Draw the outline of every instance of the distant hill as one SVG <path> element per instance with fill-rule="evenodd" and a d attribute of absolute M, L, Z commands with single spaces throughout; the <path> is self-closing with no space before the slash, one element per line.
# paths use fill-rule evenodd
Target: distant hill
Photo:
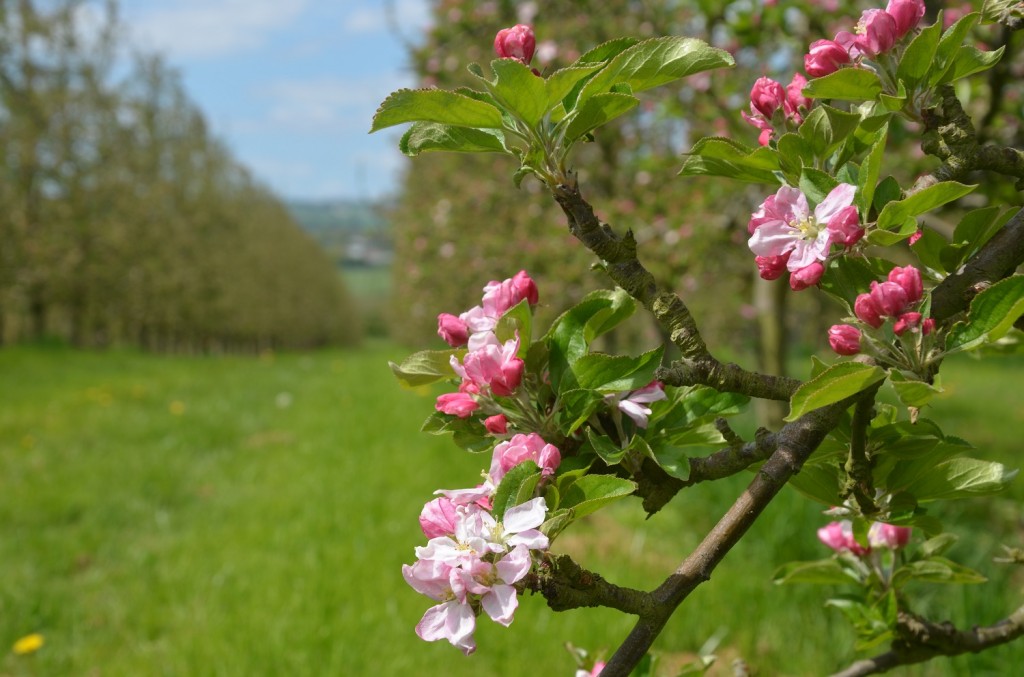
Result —
<path fill-rule="evenodd" d="M 379 205 L 369 201 L 345 200 L 328 201 L 288 201 L 287 207 L 297 223 L 313 237 L 339 266 L 381 266 L 389 264 L 392 258 L 392 247 L 388 224 L 381 214 Z"/>

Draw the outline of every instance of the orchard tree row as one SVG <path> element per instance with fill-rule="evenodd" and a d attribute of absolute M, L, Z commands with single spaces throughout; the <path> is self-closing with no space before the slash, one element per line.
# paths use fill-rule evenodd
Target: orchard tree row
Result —
<path fill-rule="evenodd" d="M 180 79 L 158 56 L 131 49 L 118 22 L 115 2 L 7 0 L 0 6 L 0 149 L 4 173 L 0 186 L 0 342 L 59 337 L 82 347 L 129 343 L 156 350 L 251 350 L 283 346 L 307 346 L 355 339 L 350 304 L 333 266 L 291 219 L 282 204 L 232 157 L 183 89 Z"/>

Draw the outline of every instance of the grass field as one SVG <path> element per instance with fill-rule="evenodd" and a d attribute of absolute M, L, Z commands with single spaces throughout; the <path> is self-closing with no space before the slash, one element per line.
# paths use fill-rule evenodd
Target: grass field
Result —
<path fill-rule="evenodd" d="M 530 675 L 572 675 L 572 661 L 561 645 L 567 641 L 592 649 L 615 647 L 631 626 L 629 618 L 607 611 L 548 612 L 541 598 L 525 598 L 510 629 L 480 621 L 477 654 L 467 659 L 445 643 L 423 644 L 412 629 L 429 602 L 404 586 L 399 569 L 423 540 L 415 517 L 435 488 L 471 485 L 488 459 L 460 452 L 445 439 L 417 433 L 432 405 L 432 393 L 403 390 L 391 379 L 385 363 L 402 352 L 380 344 L 356 352 L 221 358 L 156 357 L 129 352 L 83 353 L 59 349 L 23 348 L 0 351 L 0 675 Z M 730 674 L 729 661 L 741 656 L 761 675 L 826 673 L 855 657 L 843 619 L 823 607 L 824 589 L 772 587 L 770 572 L 786 560 L 824 557 L 813 531 L 825 521 L 818 508 L 787 491 L 675 618 L 656 647 L 663 653 L 684 654 L 724 631 L 719 674 Z M 555 544 L 617 583 L 642 587 L 653 586 L 701 536 L 748 479 L 744 476 L 690 490 L 649 522 L 633 502 L 599 513 Z M 950 504 L 945 515 L 964 518 L 952 556 L 993 576 L 991 584 L 971 589 L 933 587 L 922 609 L 964 625 L 992 622 L 1022 603 L 1022 579 L 989 563 L 999 542 L 1022 545 L 1019 482 L 1010 497 Z M 945 371 L 948 394 L 936 406 L 948 432 L 963 435 L 983 448 L 985 457 L 1016 464 L 1024 422 L 1024 403 L 1018 387 L 1024 360 L 950 363 Z M 1009 674 L 1024 661 L 1024 641 L 993 652 L 911 670 L 902 674 Z M 41 633 L 45 644 L 31 655 L 14 655 L 12 644 L 30 633 Z"/>

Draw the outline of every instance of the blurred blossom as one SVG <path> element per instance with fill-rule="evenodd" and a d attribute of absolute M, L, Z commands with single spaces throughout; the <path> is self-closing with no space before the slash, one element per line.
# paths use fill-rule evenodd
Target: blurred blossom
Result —
<path fill-rule="evenodd" d="M 546 40 L 539 43 L 536 48 L 535 57 L 541 65 L 546 65 L 553 61 L 558 56 L 558 46 L 556 42 L 552 40 Z"/>
<path fill-rule="evenodd" d="M 517 9 L 517 14 L 518 22 L 524 24 L 531 24 L 538 12 L 538 7 L 536 2 L 530 1 L 519 5 Z"/>
<path fill-rule="evenodd" d="M 450 242 L 444 242 L 439 249 L 439 253 L 440 257 L 447 259 L 451 258 L 455 255 L 456 251 L 456 247 L 454 243 Z"/>

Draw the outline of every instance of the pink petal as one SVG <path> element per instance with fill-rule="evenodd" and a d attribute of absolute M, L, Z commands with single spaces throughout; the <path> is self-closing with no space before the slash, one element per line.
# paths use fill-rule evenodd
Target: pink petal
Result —
<path fill-rule="evenodd" d="M 792 250 L 799 240 L 799 231 L 789 226 L 785 221 L 769 221 L 758 227 L 748 241 L 748 248 L 758 256 L 780 256 Z"/>
<path fill-rule="evenodd" d="M 514 613 L 518 606 L 517 594 L 515 588 L 509 585 L 494 585 L 490 592 L 481 598 L 481 606 L 491 619 L 505 626 L 511 625 Z"/>
<path fill-rule="evenodd" d="M 517 545 L 512 551 L 503 558 L 497 562 L 496 567 L 500 580 L 507 584 L 512 584 L 522 579 L 529 571 L 532 565 L 532 558 L 528 548 L 524 545 Z"/>
<path fill-rule="evenodd" d="M 842 183 L 835 187 L 815 209 L 815 218 L 818 223 L 824 224 L 829 222 L 840 210 L 851 205 L 855 197 L 856 187 L 850 184 Z"/>

